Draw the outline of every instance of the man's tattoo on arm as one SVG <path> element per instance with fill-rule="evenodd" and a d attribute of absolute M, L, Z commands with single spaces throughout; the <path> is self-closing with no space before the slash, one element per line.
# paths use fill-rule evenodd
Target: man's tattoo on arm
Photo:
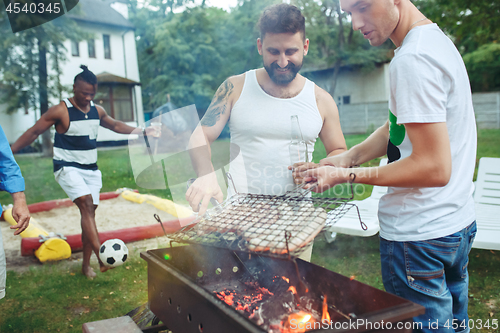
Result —
<path fill-rule="evenodd" d="M 229 97 L 232 94 L 234 86 L 228 79 L 219 87 L 209 107 L 206 112 L 201 121 L 201 125 L 204 126 L 211 127 L 215 125 L 220 118 L 221 115 L 225 113 Z"/>

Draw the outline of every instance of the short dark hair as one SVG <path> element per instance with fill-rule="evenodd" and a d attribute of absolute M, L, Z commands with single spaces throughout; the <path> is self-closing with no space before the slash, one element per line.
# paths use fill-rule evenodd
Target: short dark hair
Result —
<path fill-rule="evenodd" d="M 97 78 L 95 74 L 89 70 L 87 66 L 83 65 L 80 66 L 80 67 L 83 71 L 77 75 L 75 76 L 74 81 L 75 85 L 78 80 L 80 80 L 86 82 L 92 85 L 96 85 L 97 83 Z"/>
<path fill-rule="evenodd" d="M 301 32 L 303 40 L 305 37 L 305 19 L 300 10 L 295 6 L 284 3 L 273 5 L 265 8 L 259 20 L 258 25 L 261 39 L 263 39 L 266 33 L 294 33 Z"/>

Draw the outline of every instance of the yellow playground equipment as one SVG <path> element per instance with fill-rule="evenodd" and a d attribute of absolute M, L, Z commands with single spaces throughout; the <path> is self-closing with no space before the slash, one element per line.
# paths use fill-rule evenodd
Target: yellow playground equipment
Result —
<path fill-rule="evenodd" d="M 155 207 L 168 213 L 178 218 L 184 218 L 189 217 L 193 215 L 193 211 L 190 209 L 181 205 L 177 204 L 170 200 L 161 198 L 151 195 L 146 194 L 142 194 L 128 190 L 124 190 L 121 194 L 123 198 L 127 200 L 142 204 L 142 203 L 146 203 L 151 204 Z"/>
<path fill-rule="evenodd" d="M 57 235 L 53 233 L 49 233 L 42 228 L 32 216 L 28 228 L 19 235 L 24 238 L 36 238 L 40 237 L 43 244 L 35 251 L 35 255 L 42 263 L 48 261 L 55 261 L 69 258 L 71 255 L 71 247 L 64 239 L 60 238 L 63 235 Z M 13 225 L 17 224 L 12 215 L 12 208 L 7 208 L 4 212 L 3 218 L 10 224 Z"/>
<path fill-rule="evenodd" d="M 69 258 L 71 255 L 71 247 L 66 239 L 63 235 L 45 231 L 35 219 L 31 217 L 28 228 L 19 235 L 24 238 L 39 238 L 41 245 L 35 250 L 35 255 L 41 262 L 50 261 L 55 261 Z M 152 195 L 140 194 L 128 189 L 119 189 L 116 193 L 121 192 L 121 195 L 127 200 L 141 204 L 145 202 L 178 218 L 184 218 L 193 216 L 193 212 L 188 208 L 177 204 L 167 199 L 163 199 Z M 9 224 L 13 225 L 17 224 L 12 215 L 12 208 L 7 208 L 4 212 L 3 217 Z M 71 235 L 67 237 L 73 237 Z"/>

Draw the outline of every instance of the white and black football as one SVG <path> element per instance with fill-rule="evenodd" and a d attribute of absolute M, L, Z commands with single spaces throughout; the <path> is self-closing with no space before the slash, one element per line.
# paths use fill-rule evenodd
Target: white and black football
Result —
<path fill-rule="evenodd" d="M 122 240 L 118 239 L 111 239 L 106 241 L 101 245 L 99 253 L 99 257 L 102 262 L 108 267 L 116 267 L 121 265 L 127 260 L 128 254 L 128 248 Z"/>

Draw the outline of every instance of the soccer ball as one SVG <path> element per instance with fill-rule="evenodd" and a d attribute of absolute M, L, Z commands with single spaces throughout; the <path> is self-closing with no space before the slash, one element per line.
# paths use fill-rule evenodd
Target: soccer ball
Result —
<path fill-rule="evenodd" d="M 126 260 L 128 256 L 128 248 L 122 240 L 118 239 L 111 239 L 104 242 L 101 246 L 99 252 L 99 257 L 102 262 L 108 267 L 116 267 L 122 265 Z"/>

